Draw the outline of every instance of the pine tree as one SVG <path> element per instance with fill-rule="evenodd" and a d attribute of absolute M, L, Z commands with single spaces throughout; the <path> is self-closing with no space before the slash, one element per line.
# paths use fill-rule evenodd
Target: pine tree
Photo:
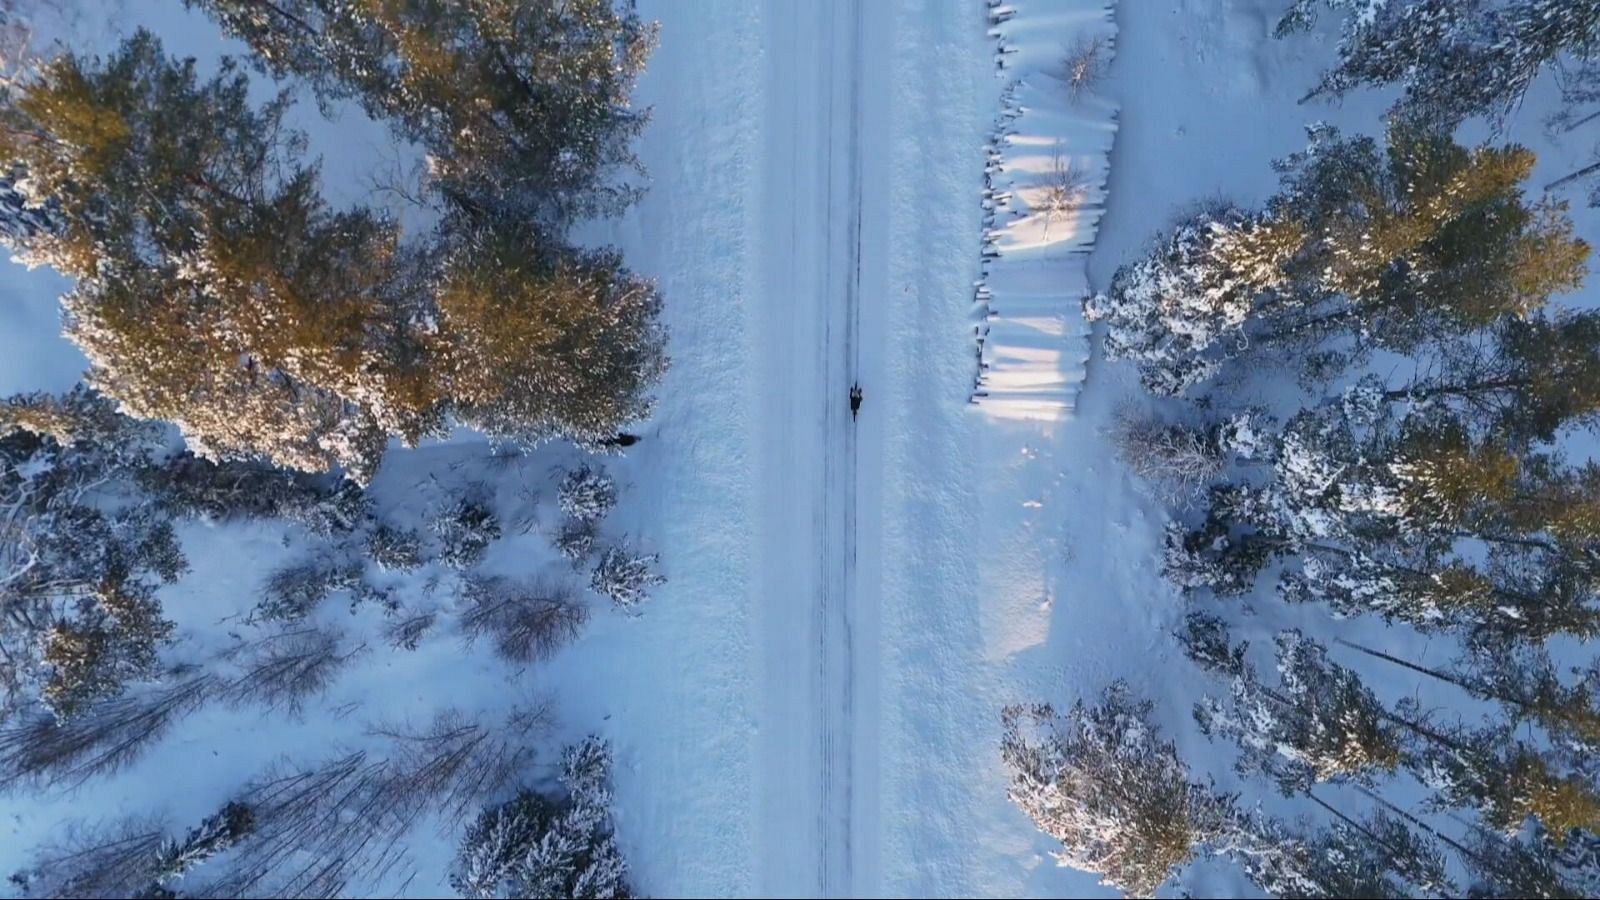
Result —
<path fill-rule="evenodd" d="M 490 434 L 532 444 L 560 437 L 587 446 L 600 446 L 628 424 L 650 413 L 650 392 L 665 370 L 664 333 L 657 322 L 661 299 L 653 285 L 624 269 L 616 253 L 563 251 L 522 225 L 503 224 L 476 231 L 447 259 L 437 293 L 443 382 L 461 420 Z"/>
<path fill-rule="evenodd" d="M 468 898 L 519 897 L 542 898 L 629 898 L 633 893 L 627 882 L 627 867 L 613 836 L 610 815 L 610 749 L 604 742 L 592 737 L 568 748 L 563 757 L 561 781 L 565 796 L 551 797 L 525 790 L 508 803 L 488 809 L 465 831 L 451 876 L 452 887 Z"/>
<path fill-rule="evenodd" d="M 564 514 L 580 521 L 591 522 L 603 518 L 616 503 L 617 491 L 614 479 L 601 468 L 593 468 L 585 464 L 566 473 L 561 480 L 558 493 L 558 505 Z"/>
<path fill-rule="evenodd" d="M 305 77 L 323 98 L 355 97 L 373 115 L 428 150 L 432 175 L 445 199 L 458 207 L 526 218 L 551 226 L 583 215 L 617 212 L 637 196 L 637 189 L 615 177 L 639 169 L 628 144 L 647 122 L 647 112 L 631 108 L 628 95 L 655 42 L 655 29 L 607 0 L 453 2 L 449 0 L 417 0 L 356 4 L 333 0 L 186 0 L 210 13 L 228 32 L 250 44 L 269 71 Z"/>
<path fill-rule="evenodd" d="M 76 604 L 75 616 L 58 618 L 44 634 L 40 660 L 50 673 L 41 690 L 41 701 L 58 717 L 71 717 L 87 704 L 122 693 L 128 681 L 150 679 L 158 675 L 158 648 L 170 640 L 175 625 L 162 617 L 162 607 L 147 584 L 137 581 L 110 581 Z"/>
<path fill-rule="evenodd" d="M 169 519 L 154 509 L 135 479 L 151 463 L 161 443 L 159 431 L 118 414 L 107 399 L 82 386 L 62 396 L 30 394 L 0 402 L 0 574 L 0 720 L 42 688 L 47 703 L 64 715 L 93 700 L 116 695 L 127 681 L 151 677 L 156 671 L 155 649 L 169 638 L 171 629 L 153 595 L 153 585 L 177 580 L 187 566 Z"/>
<path fill-rule="evenodd" d="M 1272 777 L 1285 794 L 1306 790 L 1314 783 L 1344 779 L 1367 780 L 1377 773 L 1392 771 L 1400 763 L 1401 739 L 1387 711 L 1353 672 L 1328 660 L 1325 648 L 1294 630 L 1277 635 L 1280 683 L 1276 688 L 1262 683 L 1251 669 L 1233 679 L 1230 697 L 1225 701 L 1208 697 L 1195 706 L 1195 716 L 1204 733 L 1230 737 L 1241 747 L 1240 770 L 1258 771 Z"/>
<path fill-rule="evenodd" d="M 1108 686 L 1100 704 L 1091 708 L 1080 702 L 1062 717 L 1047 706 L 1009 707 L 1003 713 L 1002 758 L 1011 774 L 1008 796 L 1044 831 L 1064 846 L 1055 856 L 1060 863 L 1100 875 L 1103 883 L 1134 896 L 1149 896 L 1205 845 L 1228 834 L 1236 817 L 1231 798 L 1215 792 L 1209 784 L 1194 783 L 1172 744 L 1163 740 L 1150 721 L 1152 705 L 1131 695 L 1123 683 Z"/>
<path fill-rule="evenodd" d="M 1455 890 L 1445 872 L 1445 860 L 1434 841 L 1413 831 L 1404 821 L 1377 810 L 1363 821 L 1354 819 L 1312 797 L 1336 818 L 1331 826 L 1308 834 L 1256 816 L 1247 821 L 1230 853 L 1240 863 L 1248 878 L 1270 897 L 1340 898 L 1363 897 L 1403 898 L 1451 895 Z"/>
<path fill-rule="evenodd" d="M 1600 395 L 1594 386 L 1600 382 L 1600 315 L 1579 311 L 1558 311 L 1541 314 L 1503 318 L 1492 325 L 1487 341 L 1480 334 L 1442 345 L 1435 370 L 1420 374 L 1406 384 L 1386 389 L 1384 397 L 1428 409 L 1447 408 L 1478 432 L 1519 446 L 1552 440 L 1562 427 L 1591 425 L 1600 409 Z"/>
<path fill-rule="evenodd" d="M 1227 208 L 1203 211 L 1178 226 L 1147 258 L 1119 269 L 1108 292 L 1088 302 L 1086 314 L 1107 324 L 1107 355 L 1136 361 L 1145 385 L 1155 393 L 1181 394 L 1212 378 L 1230 359 L 1272 351 L 1310 351 L 1339 336 L 1354 337 L 1354 351 L 1382 348 L 1408 350 L 1442 337 L 1467 334 L 1541 309 L 1553 295 L 1580 285 L 1589 247 L 1575 235 L 1562 204 L 1525 201 L 1521 190 L 1535 160 L 1525 148 L 1510 146 L 1468 150 L 1447 136 L 1399 122 L 1391 125 L 1385 146 L 1368 137 L 1345 138 L 1329 127 L 1313 128 L 1310 147 L 1279 163 L 1283 186 L 1260 213 Z M 1306 357 L 1327 362 L 1326 352 Z M 1324 363 L 1320 378 L 1333 371 Z"/>
<path fill-rule="evenodd" d="M 1574 62 L 1581 69 L 1600 40 L 1600 4 L 1592 0 L 1511 0 L 1503 3 L 1486 0 L 1320 0 L 1329 7 L 1349 10 L 1338 65 L 1324 77 L 1311 95 L 1341 96 L 1356 87 L 1398 84 L 1404 88 L 1400 112 L 1449 126 L 1480 113 L 1500 119 L 1519 101 L 1542 71 Z M 1318 0 L 1297 0 L 1279 24 L 1279 35 L 1308 26 Z M 1586 98 L 1581 92 L 1567 91 L 1569 102 Z"/>
<path fill-rule="evenodd" d="M 634 610 L 649 598 L 650 589 L 665 583 L 667 578 L 654 570 L 659 557 L 655 554 L 637 554 L 624 547 L 610 547 L 603 552 L 591 572 L 590 587 L 597 593 L 608 598 L 620 609 Z"/>
<path fill-rule="evenodd" d="M 247 79 L 228 62 L 211 80 L 199 80 L 192 60 L 169 59 L 153 36 L 141 30 L 105 61 L 65 55 L 43 66 L 38 76 L 0 96 L 0 168 L 25 171 L 25 200 L 50 205 L 61 227 L 12 238 L 28 261 L 47 264 L 78 281 L 66 299 L 69 335 L 92 360 L 91 380 L 134 415 L 177 422 L 196 449 L 215 457 L 262 456 L 284 465 L 318 471 L 340 464 L 360 479 L 370 476 L 389 433 L 412 440 L 439 428 L 439 399 L 419 370 L 420 344 L 414 328 L 415 274 L 399 249 L 397 229 L 365 209 L 331 212 L 317 193 L 316 173 L 297 160 L 297 138 L 283 130 L 286 95 L 258 109 L 249 104 Z"/>
<path fill-rule="evenodd" d="M 1600 792 L 1580 774 L 1560 772 L 1550 758 L 1530 743 L 1512 738 L 1510 728 L 1501 726 L 1472 730 L 1460 728 L 1420 736 L 1405 762 L 1422 780 L 1436 791 L 1435 803 L 1442 807 L 1475 808 L 1489 827 L 1508 835 L 1515 835 L 1530 818 L 1537 820 L 1559 843 L 1572 828 L 1600 832 Z"/>

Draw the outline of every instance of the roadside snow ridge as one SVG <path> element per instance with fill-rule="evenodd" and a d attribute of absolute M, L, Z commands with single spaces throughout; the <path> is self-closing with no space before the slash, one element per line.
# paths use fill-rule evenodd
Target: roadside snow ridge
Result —
<path fill-rule="evenodd" d="M 1105 205 L 1109 158 L 1117 126 L 1118 107 L 1095 92 L 1110 63 L 1116 32 L 1109 0 L 989 0 L 990 33 L 997 41 L 996 74 L 1009 82 L 1002 95 L 1002 110 L 987 151 L 982 275 L 976 287 L 978 371 L 972 399 L 984 413 L 998 418 L 1059 420 L 1071 417 L 1085 374 L 1091 344 L 1081 305 L 1088 295 L 1087 261 Z"/>

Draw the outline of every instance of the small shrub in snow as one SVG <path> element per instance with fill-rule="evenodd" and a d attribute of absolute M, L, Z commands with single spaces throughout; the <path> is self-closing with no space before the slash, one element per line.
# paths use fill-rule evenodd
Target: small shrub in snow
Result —
<path fill-rule="evenodd" d="M 1082 36 L 1067 49 L 1061 65 L 1060 74 L 1072 99 L 1077 100 L 1103 80 L 1109 67 L 1110 43 L 1103 35 Z"/>
<path fill-rule="evenodd" d="M 572 589 L 549 582 L 523 586 L 504 578 L 474 578 L 468 580 L 463 589 L 463 606 L 460 623 L 463 634 L 471 641 L 483 636 L 492 638 L 497 651 L 508 660 L 521 663 L 546 658 L 575 636 L 588 618 L 588 609 Z"/>
<path fill-rule="evenodd" d="M 452 886 L 466 898 L 524 897 L 625 898 L 633 895 L 627 880 L 627 866 L 614 839 L 611 822 L 609 780 L 611 758 L 608 746 L 593 736 L 565 751 L 561 781 L 567 796 L 555 799 L 525 790 L 508 803 L 487 810 L 465 831 L 450 879 Z"/>
<path fill-rule="evenodd" d="M 1123 460 L 1135 474 L 1145 481 L 1163 502 L 1175 505 L 1186 505 L 1209 483 L 1221 473 L 1224 459 L 1222 449 L 1214 433 L 1182 425 L 1168 425 L 1129 405 L 1119 410 L 1114 422 L 1112 440 Z"/>
<path fill-rule="evenodd" d="M 335 591 L 356 589 L 363 582 L 360 566 L 320 559 L 290 565 L 275 572 L 268 578 L 263 597 L 252 612 L 251 619 L 258 621 L 295 621 L 303 618 Z"/>
<path fill-rule="evenodd" d="M 490 544 L 499 539 L 502 533 L 499 521 L 484 497 L 476 495 L 463 498 L 446 508 L 433 522 L 433 529 L 441 544 L 439 559 L 446 565 L 459 569 L 470 568 L 482 560 Z"/>
<path fill-rule="evenodd" d="M 591 573 L 591 587 L 595 592 L 607 597 L 620 608 L 632 609 L 647 600 L 649 588 L 665 583 L 666 578 L 654 570 L 659 557 L 655 554 L 636 555 L 623 547 L 611 547 L 604 552 Z"/>
<path fill-rule="evenodd" d="M 1066 156 L 1058 144 L 1053 156 L 1051 171 L 1047 174 L 1043 191 L 1036 205 L 1044 217 L 1044 232 L 1047 237 L 1055 218 L 1068 216 L 1078 210 L 1087 194 L 1089 182 L 1087 173 L 1070 158 Z"/>
<path fill-rule="evenodd" d="M 579 519 L 573 518 L 563 523 L 554 540 L 554 546 L 561 555 L 576 565 L 589 557 L 593 551 L 597 535 L 596 525 L 594 519 Z"/>
<path fill-rule="evenodd" d="M 1100 705 L 1089 709 L 1080 702 L 1064 717 L 1047 706 L 1008 707 L 1003 714 L 1002 758 L 1012 774 L 1008 796 L 1044 831 L 1064 845 L 1056 857 L 1059 863 L 1102 875 L 1103 883 L 1135 896 L 1148 896 L 1194 855 L 1197 847 L 1227 830 L 1233 817 L 1231 802 L 1205 785 L 1191 783 L 1173 744 L 1162 740 L 1150 722 L 1151 703 L 1133 698 L 1122 683 L 1108 687 Z"/>
<path fill-rule="evenodd" d="M 567 473 L 561 481 L 558 492 L 558 504 L 564 514 L 574 519 L 589 522 L 600 520 L 614 507 L 617 499 L 617 491 L 614 479 L 602 469 L 584 465 Z"/>

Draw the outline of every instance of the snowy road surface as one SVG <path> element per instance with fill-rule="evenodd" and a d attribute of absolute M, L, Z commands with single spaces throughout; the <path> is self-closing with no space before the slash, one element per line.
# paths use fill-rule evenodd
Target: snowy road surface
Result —
<path fill-rule="evenodd" d="M 762 458 L 773 471 L 763 482 L 760 555 L 766 622 L 766 758 L 762 795 L 762 885 L 764 894 L 859 894 L 861 835 L 875 829 L 876 796 L 869 768 L 861 765 L 875 716 L 858 684 L 876 598 L 858 570 L 859 524 L 876 521 L 874 510 L 861 508 L 859 457 L 874 450 L 871 408 L 862 422 L 852 420 L 847 393 L 856 382 L 868 383 L 875 348 L 862 341 L 863 323 L 882 308 L 862 302 L 862 274 L 874 245 L 863 232 L 863 152 L 885 122 L 864 114 L 875 81 L 863 75 L 867 31 L 882 24 L 881 5 L 849 0 L 821 5 L 774 1 L 766 7 L 766 164 L 760 187 L 765 225 L 761 301 L 765 352 L 759 375 L 766 404 L 760 417 Z"/>

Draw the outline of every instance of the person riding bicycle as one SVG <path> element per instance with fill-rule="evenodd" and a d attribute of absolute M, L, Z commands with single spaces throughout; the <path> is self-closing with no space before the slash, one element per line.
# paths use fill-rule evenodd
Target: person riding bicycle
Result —
<path fill-rule="evenodd" d="M 863 392 L 858 382 L 851 387 L 849 394 L 850 407 L 853 421 L 857 418 L 858 414 L 863 398 Z"/>

